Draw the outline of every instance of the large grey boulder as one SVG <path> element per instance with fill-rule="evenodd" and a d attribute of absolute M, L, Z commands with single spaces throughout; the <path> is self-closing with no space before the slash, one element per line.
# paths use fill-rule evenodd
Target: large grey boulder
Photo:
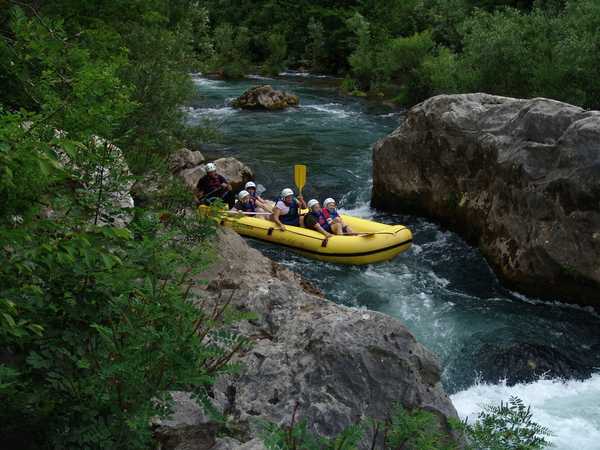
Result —
<path fill-rule="evenodd" d="M 232 106 L 237 108 L 250 109 L 280 110 L 292 106 L 299 106 L 299 96 L 283 91 L 276 90 L 270 85 L 263 85 L 250 88 L 239 97 L 232 101 Z"/>
<path fill-rule="evenodd" d="M 385 419 L 396 402 L 409 408 L 420 407 L 436 412 L 445 423 L 445 417 L 456 417 L 456 412 L 440 382 L 440 367 L 435 356 L 415 340 L 411 332 L 398 320 L 380 313 L 337 305 L 314 293 L 300 277 L 276 264 L 248 246 L 242 238 L 227 229 L 219 233 L 218 248 L 220 262 L 201 277 L 210 280 L 204 293 L 210 300 L 219 301 L 233 293 L 232 305 L 241 310 L 256 313 L 256 319 L 237 323 L 237 333 L 252 338 L 253 348 L 236 359 L 244 366 L 240 374 L 222 377 L 215 386 L 215 400 L 219 408 L 231 416 L 250 439 L 257 435 L 257 419 L 288 425 L 297 404 L 297 420 L 306 419 L 313 431 L 331 436 L 364 417 Z"/>
<path fill-rule="evenodd" d="M 496 271 L 509 287 L 531 295 L 600 307 L 600 112 L 586 110 L 567 104 L 543 98 L 524 100 L 481 94 L 436 96 L 412 108 L 401 126 L 373 147 L 373 203 L 376 207 L 428 216 L 447 225 L 478 246 Z"/>
<path fill-rule="evenodd" d="M 172 154 L 169 159 L 169 167 L 173 173 L 177 173 L 185 169 L 189 169 L 198 166 L 204 162 L 205 158 L 203 154 L 199 151 L 193 151 L 189 149 L 185 148 L 181 148 Z"/>
<path fill-rule="evenodd" d="M 198 278 L 209 281 L 194 288 L 193 292 L 207 308 L 213 302 L 221 304 L 232 296 L 231 306 L 241 311 L 255 313 L 256 319 L 238 322 L 234 330 L 253 341 L 253 346 L 237 356 L 234 362 L 242 364 L 239 373 L 221 377 L 213 387 L 214 403 L 236 430 L 236 437 L 219 437 L 212 423 L 189 398 L 181 393 L 175 393 L 175 413 L 168 420 L 155 423 L 155 435 L 163 450 L 202 449 L 211 442 L 214 450 L 264 450 L 260 435 L 260 421 L 268 421 L 284 425 L 289 424 L 295 409 L 297 421 L 305 419 L 313 431 L 331 436 L 364 417 L 386 419 L 395 403 L 411 408 L 423 408 L 433 412 L 440 418 L 440 425 L 447 426 L 446 418 L 458 416 L 440 382 L 440 367 L 434 355 L 416 341 L 408 329 L 397 320 L 380 313 L 337 305 L 327 300 L 298 275 L 281 267 L 251 247 L 239 236 L 230 230 L 223 229 L 218 232 L 217 246 L 218 261 Z"/>

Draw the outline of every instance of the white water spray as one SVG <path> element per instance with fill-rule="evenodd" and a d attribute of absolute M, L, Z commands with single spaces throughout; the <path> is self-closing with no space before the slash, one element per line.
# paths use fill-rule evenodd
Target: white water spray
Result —
<path fill-rule="evenodd" d="M 585 381 L 540 380 L 531 383 L 508 386 L 504 383 L 496 384 L 477 384 L 464 391 L 452 395 L 451 399 L 462 419 L 468 418 L 469 422 L 474 422 L 483 406 L 490 403 L 496 404 L 508 400 L 510 396 L 517 396 L 532 408 L 533 420 L 550 429 L 553 435 L 550 439 L 556 450 L 600 450 L 600 372 Z"/>

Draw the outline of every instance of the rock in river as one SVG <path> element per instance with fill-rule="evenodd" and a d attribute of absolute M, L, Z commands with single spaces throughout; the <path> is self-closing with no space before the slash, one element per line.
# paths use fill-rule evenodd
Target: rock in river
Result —
<path fill-rule="evenodd" d="M 213 161 L 217 168 L 217 172 L 226 178 L 231 185 L 234 191 L 241 190 L 246 182 L 252 180 L 254 176 L 252 170 L 240 161 L 232 157 L 225 157 Z M 182 177 L 187 185 L 194 190 L 199 180 L 206 174 L 206 164 L 196 166 L 182 170 L 177 174 Z"/>
<path fill-rule="evenodd" d="M 443 422 L 445 417 L 456 417 L 456 412 L 440 383 L 440 367 L 434 355 L 418 343 L 410 331 L 396 319 L 380 313 L 337 305 L 316 294 L 299 276 L 279 266 L 248 246 L 242 238 L 227 229 L 219 235 L 218 250 L 221 261 L 202 277 L 210 280 L 203 294 L 210 299 L 228 298 L 233 293 L 233 307 L 256 314 L 256 319 L 240 322 L 237 326 L 238 333 L 253 339 L 253 347 L 237 358 L 243 368 L 239 374 L 224 376 L 216 384 L 213 392 L 216 405 L 235 422 L 246 445 L 227 439 L 216 440 L 219 449 L 263 448 L 256 440 L 256 425 L 260 419 L 287 425 L 297 405 L 297 420 L 305 419 L 312 430 L 330 436 L 363 417 L 386 418 L 396 402 L 410 408 L 418 407 L 434 411 Z M 176 432 L 162 426 L 163 436 L 181 435 L 200 436 L 207 442 L 205 423 L 196 419 L 195 424 L 203 430 L 189 428 L 190 421 L 180 421 Z M 179 408 L 187 409 L 187 404 L 175 405 Z"/>
<path fill-rule="evenodd" d="M 373 203 L 376 207 L 428 216 L 461 233 L 468 241 L 477 244 L 492 266 L 509 287 L 534 296 L 600 307 L 600 112 L 586 110 L 561 102 L 540 98 L 525 100 L 481 94 L 436 96 L 412 108 L 399 128 L 376 144 L 373 150 Z"/>
<path fill-rule="evenodd" d="M 250 109 L 258 109 L 277 110 L 284 109 L 291 106 L 299 106 L 299 100 L 298 96 L 287 92 L 275 90 L 271 85 L 263 85 L 254 87 L 248 90 L 232 102 L 232 106 L 239 108 Z"/>

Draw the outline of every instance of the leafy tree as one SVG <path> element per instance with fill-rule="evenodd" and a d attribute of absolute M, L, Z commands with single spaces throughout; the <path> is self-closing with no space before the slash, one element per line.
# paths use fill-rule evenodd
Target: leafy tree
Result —
<path fill-rule="evenodd" d="M 325 50 L 325 35 L 324 28 L 321 22 L 312 17 L 311 17 L 308 23 L 307 29 L 308 33 L 308 42 L 306 46 L 306 58 L 309 63 L 309 67 L 314 71 L 318 71 L 324 66 Z"/>
<path fill-rule="evenodd" d="M 111 2 L 104 4 L 64 1 L 45 2 L 40 9 L 26 1 L 9 10 L 10 19 L 2 22 L 0 80 L 10 80 L 10 90 L 0 92 L 0 336 L 0 390 L 3 443 L 12 448 L 147 448 L 150 441 L 149 418 L 168 413 L 170 389 L 192 390 L 207 406 L 211 383 L 218 374 L 234 369 L 228 360 L 246 342 L 227 331 L 230 322 L 240 317 L 225 302 L 204 309 L 198 294 L 196 274 L 212 260 L 213 223 L 180 213 L 185 201 L 181 186 L 169 185 L 156 199 L 152 210 L 131 212 L 119 205 L 119 191 L 127 190 L 134 179 L 123 159 L 147 161 L 147 155 L 160 154 L 163 160 L 181 139 L 182 116 L 177 111 L 187 91 L 172 83 L 188 86 L 193 45 L 175 41 L 182 36 L 192 37 L 194 2 Z M 118 214 L 126 218 L 119 226 L 110 223 Z M 122 152 L 114 143 L 129 144 Z M 140 163 L 136 170 L 143 171 L 149 167 Z"/>
<path fill-rule="evenodd" d="M 593 0 L 586 0 L 576 1 L 572 0 L 567 3 L 565 11 L 560 17 L 562 38 L 555 46 L 553 54 L 553 60 L 549 62 L 547 71 L 555 70 L 560 74 L 553 86 L 552 96 L 561 100 L 568 101 L 589 108 L 600 109 L 600 80 L 597 75 L 597 69 L 600 63 L 600 4 Z"/>
<path fill-rule="evenodd" d="M 241 27 L 234 29 L 232 25 L 226 23 L 217 27 L 214 32 L 215 54 L 215 58 L 210 64 L 210 69 L 220 71 L 225 78 L 240 78 L 245 75 L 250 65 L 249 60 L 249 46 L 250 40 L 249 31 L 246 27 Z"/>
<path fill-rule="evenodd" d="M 349 61 L 353 75 L 361 87 L 368 87 L 376 69 L 374 58 L 373 45 L 370 24 L 360 13 L 355 13 L 347 22 L 348 27 L 354 33 L 354 40 L 353 45 L 354 51 L 349 57 Z"/>
<path fill-rule="evenodd" d="M 421 88 L 421 80 L 419 69 L 425 59 L 430 53 L 434 45 L 431 35 L 431 32 L 427 30 L 408 37 L 392 39 L 385 42 L 378 54 L 378 70 L 381 71 L 380 78 L 386 81 L 393 80 L 397 85 L 401 86 L 401 90 L 405 93 L 406 98 L 402 100 L 402 103 L 412 103 L 421 100 L 427 96 L 429 92 Z"/>
<path fill-rule="evenodd" d="M 286 68 L 287 46 L 285 36 L 277 32 L 268 34 L 266 43 L 268 50 L 268 56 L 264 64 L 264 72 L 269 75 L 277 75 Z"/>

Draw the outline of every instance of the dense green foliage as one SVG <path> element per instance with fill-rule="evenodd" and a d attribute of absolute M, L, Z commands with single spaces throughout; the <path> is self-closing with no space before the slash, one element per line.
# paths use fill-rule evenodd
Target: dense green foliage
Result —
<path fill-rule="evenodd" d="M 533 421 L 529 408 L 518 398 L 513 397 L 505 404 L 488 406 L 480 413 L 476 422 L 471 424 L 454 421 L 450 423 L 455 439 L 451 438 L 434 413 L 419 409 L 410 411 L 400 406 L 395 407 L 388 420 L 383 421 L 366 419 L 345 429 L 334 438 L 327 438 L 312 433 L 304 420 L 296 422 L 294 413 L 288 426 L 279 426 L 269 423 L 263 424 L 263 440 L 267 448 L 273 450 L 355 450 L 360 447 L 385 450 L 455 450 L 459 449 L 472 450 L 540 450 L 551 445 L 545 438 L 550 435 L 549 431 Z"/>
<path fill-rule="evenodd" d="M 434 94 L 476 91 L 524 97 L 545 96 L 592 108 L 600 108 L 600 87 L 596 71 L 599 62 L 600 22 L 600 3 L 595 0 L 377 0 L 359 0 L 340 2 L 265 0 L 242 2 L 208 0 L 212 26 L 219 27 L 226 23 L 246 27 L 250 36 L 242 51 L 248 64 L 263 67 L 266 73 L 275 73 L 282 66 L 272 63 L 273 59 L 283 62 L 283 49 L 287 48 L 287 60 L 290 65 L 347 77 L 342 87 L 348 92 L 359 94 L 364 91 L 393 98 L 404 104 L 412 104 Z M 274 45 L 273 35 L 284 41 Z M 217 46 L 220 35 L 214 34 Z"/>
<path fill-rule="evenodd" d="M 210 386 L 217 374 L 233 369 L 228 360 L 246 341 L 224 330 L 237 317 L 227 306 L 199 308 L 196 276 L 211 260 L 214 225 L 180 213 L 191 204 L 192 194 L 174 181 L 155 194 L 151 211 L 127 208 L 127 193 L 132 183 L 151 169 L 157 174 L 172 151 L 184 143 L 188 131 L 179 107 L 192 93 L 189 74 L 197 54 L 206 51 L 206 12 L 194 2 L 142 1 L 86 2 L 61 0 L 49 2 L 0 3 L 2 38 L 0 42 L 0 219 L 0 391 L 2 443 L 6 448 L 67 448 L 122 449 L 147 448 L 151 443 L 150 418 L 168 413 L 170 389 L 192 390 L 207 405 Z"/>

